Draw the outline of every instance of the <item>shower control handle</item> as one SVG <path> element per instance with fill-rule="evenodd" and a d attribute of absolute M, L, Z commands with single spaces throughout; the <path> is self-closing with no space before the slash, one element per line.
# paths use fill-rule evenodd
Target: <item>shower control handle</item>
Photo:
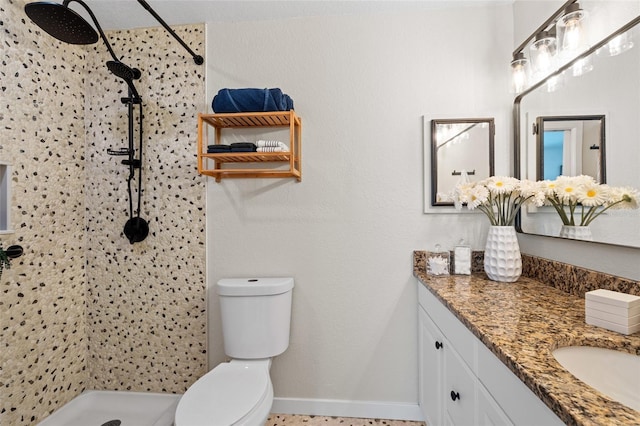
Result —
<path fill-rule="evenodd" d="M 137 159 L 133 159 L 129 160 L 128 159 L 126 160 L 122 160 L 122 164 L 132 166 L 135 168 L 140 168 L 141 166 L 141 161 Z"/>
<path fill-rule="evenodd" d="M 437 341 L 435 343 L 435 348 L 438 350 L 442 348 L 443 346 L 443 344 L 441 342 Z"/>

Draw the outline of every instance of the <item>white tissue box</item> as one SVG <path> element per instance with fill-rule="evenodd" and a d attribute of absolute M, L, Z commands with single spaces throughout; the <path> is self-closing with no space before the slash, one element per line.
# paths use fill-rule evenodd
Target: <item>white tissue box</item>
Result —
<path fill-rule="evenodd" d="M 472 252 L 470 246 L 465 246 L 459 245 L 454 248 L 454 259 L 453 257 L 454 272 L 455 274 L 466 275 L 471 275 L 471 262 Z"/>
<path fill-rule="evenodd" d="M 640 296 L 633 295 L 604 289 L 598 289 L 586 293 L 585 297 L 587 300 L 591 300 L 607 304 L 623 307 L 627 309 L 638 307 L 640 307 Z"/>
<path fill-rule="evenodd" d="M 597 318 L 586 315 L 586 323 L 592 325 L 600 327 L 613 331 L 627 335 L 635 333 L 640 331 L 640 323 L 634 324 L 636 325 L 627 326 L 604 320 L 604 319 Z"/>
<path fill-rule="evenodd" d="M 604 303 L 589 299 L 586 299 L 585 304 L 585 308 L 588 310 L 594 310 L 608 313 L 616 315 L 627 316 L 631 317 L 635 316 L 640 315 L 640 304 L 639 306 L 627 309 L 623 307 Z"/>
<path fill-rule="evenodd" d="M 613 323 L 624 326 L 629 327 L 640 324 L 640 315 L 630 316 L 626 316 L 587 308 L 585 314 L 588 317 L 600 319 Z"/>
<path fill-rule="evenodd" d="M 607 329 L 625 334 L 630 334 L 640 331 L 640 296 L 636 296 L 619 292 L 601 289 L 585 293 L 585 314 L 587 324 L 599 326 Z"/>

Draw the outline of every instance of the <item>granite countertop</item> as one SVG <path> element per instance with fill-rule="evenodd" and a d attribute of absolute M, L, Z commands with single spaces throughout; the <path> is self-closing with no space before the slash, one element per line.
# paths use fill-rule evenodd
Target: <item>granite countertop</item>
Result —
<path fill-rule="evenodd" d="M 424 265 L 416 251 L 414 262 L 414 274 L 425 287 L 432 293 L 563 421 L 569 425 L 640 425 L 640 412 L 614 401 L 577 379 L 562 367 L 552 355 L 552 350 L 558 347 L 576 345 L 605 347 L 640 355 L 640 332 L 628 336 L 585 324 L 585 306 L 584 299 L 527 277 L 521 277 L 516 283 L 500 283 L 489 280 L 484 273 L 475 273 L 470 276 L 457 275 L 438 277 L 428 276 L 424 270 Z"/>

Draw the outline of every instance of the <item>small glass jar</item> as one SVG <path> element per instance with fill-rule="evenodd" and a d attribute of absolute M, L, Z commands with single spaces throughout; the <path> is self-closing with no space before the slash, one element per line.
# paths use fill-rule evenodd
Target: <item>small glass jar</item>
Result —
<path fill-rule="evenodd" d="M 462 238 L 459 243 L 455 246 L 454 250 L 453 263 L 454 274 L 461 275 L 471 275 L 471 258 L 472 254 L 470 246 L 465 244 Z"/>
<path fill-rule="evenodd" d="M 428 252 L 426 262 L 426 271 L 428 275 L 437 276 L 441 276 L 450 275 L 450 255 L 449 251 L 442 251 L 439 243 L 435 248 L 435 252 Z"/>

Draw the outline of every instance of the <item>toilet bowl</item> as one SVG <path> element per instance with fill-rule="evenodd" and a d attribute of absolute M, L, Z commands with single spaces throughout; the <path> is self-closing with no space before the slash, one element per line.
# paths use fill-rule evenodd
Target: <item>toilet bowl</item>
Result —
<path fill-rule="evenodd" d="M 264 360 L 233 360 L 219 365 L 194 383 L 181 398 L 176 411 L 175 426 L 251 426 L 264 425 L 269 415 L 273 400 L 273 389 L 269 374 L 271 359 Z"/>
<path fill-rule="evenodd" d="M 272 406 L 274 394 L 270 376 L 271 359 L 285 351 L 289 343 L 293 278 L 244 278 L 219 280 L 216 289 L 220 299 L 223 336 L 225 352 L 232 360 L 219 365 L 192 384 L 182 397 L 176 409 L 175 426 L 257 426 L 265 424 Z"/>

